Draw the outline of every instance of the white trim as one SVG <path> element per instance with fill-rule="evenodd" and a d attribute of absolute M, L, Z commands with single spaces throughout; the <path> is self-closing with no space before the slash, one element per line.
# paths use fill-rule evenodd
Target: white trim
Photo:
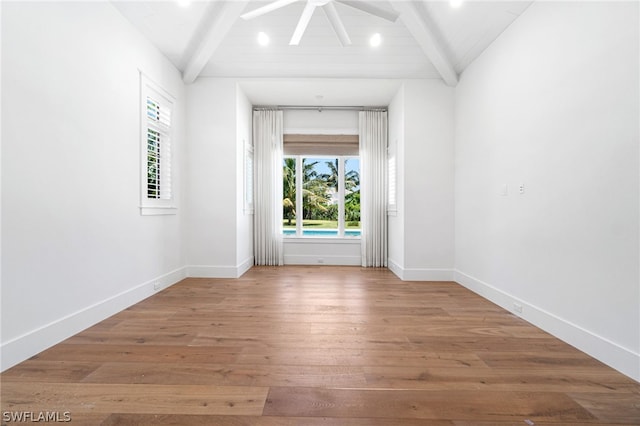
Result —
<path fill-rule="evenodd" d="M 403 268 L 395 262 L 391 260 L 387 260 L 388 268 L 399 278 L 404 281 L 453 281 L 454 276 L 454 272 L 452 269 L 438 268 Z"/>
<path fill-rule="evenodd" d="M 179 268 L 175 270 L 117 294 L 80 310 L 65 316 L 3 343 L 0 347 L 0 352 L 2 356 L 0 368 L 3 371 L 82 331 L 91 326 L 151 296 L 161 290 L 186 278 L 186 268 Z"/>
<path fill-rule="evenodd" d="M 388 259 L 387 262 L 388 265 L 388 269 L 392 272 L 399 278 L 402 280 L 403 270 L 397 262 L 391 259 Z"/>
<path fill-rule="evenodd" d="M 252 256 L 236 266 L 203 265 L 187 265 L 187 276 L 195 278 L 238 278 L 248 271 L 254 264 L 254 257 Z"/>
<path fill-rule="evenodd" d="M 207 63 L 212 57 L 214 53 L 238 19 L 248 3 L 248 0 L 238 0 L 227 2 L 209 2 L 205 9 L 200 22 L 199 28 L 204 28 L 205 30 L 198 33 L 197 44 L 184 67 L 183 76 L 184 83 L 188 85 L 192 83 L 196 80 Z"/>
<path fill-rule="evenodd" d="M 436 69 L 444 81 L 448 86 L 455 87 L 458 82 L 458 75 L 446 53 L 441 42 L 432 29 L 432 24 L 424 19 L 414 3 L 412 2 L 400 1 L 402 2 L 391 2 L 393 9 L 400 14 L 399 18 L 402 22 L 409 32 L 417 42 L 426 56 Z"/>
<path fill-rule="evenodd" d="M 177 207 L 172 206 L 168 207 L 163 207 L 157 206 L 153 207 L 145 206 L 140 206 L 140 215 L 173 215 L 177 214 Z"/>
<path fill-rule="evenodd" d="M 640 381 L 640 354 L 598 335 L 552 313 L 529 303 L 465 273 L 454 269 L 454 277 L 455 281 L 470 290 L 520 317 L 538 327 L 626 375 L 637 381 Z M 520 304 L 522 312 L 514 312 L 514 303 Z"/>
<path fill-rule="evenodd" d="M 300 237 L 292 235 L 293 236 L 284 236 L 283 239 L 284 244 L 346 244 L 361 245 L 361 238 L 356 236 L 352 237 L 337 237 L 329 236 L 325 237 L 319 236 L 302 236 Z"/>
<path fill-rule="evenodd" d="M 255 262 L 255 260 L 253 256 L 251 256 L 237 266 L 237 270 L 238 274 L 237 277 L 241 277 L 243 275 L 252 268 Z"/>
<path fill-rule="evenodd" d="M 408 281 L 453 281 L 454 273 L 453 269 L 435 268 L 404 268 L 403 280 Z"/>
<path fill-rule="evenodd" d="M 344 266 L 361 266 L 361 256 L 337 256 L 315 255 L 284 255 L 284 265 L 321 265 Z"/>

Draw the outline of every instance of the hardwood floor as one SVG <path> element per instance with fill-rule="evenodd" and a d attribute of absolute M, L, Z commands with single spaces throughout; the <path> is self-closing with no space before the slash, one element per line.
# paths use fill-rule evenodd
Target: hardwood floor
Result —
<path fill-rule="evenodd" d="M 516 425 L 640 425 L 640 385 L 458 285 L 450 282 L 402 282 L 387 270 L 350 267 L 290 267 L 255 267 L 239 279 L 187 279 L 4 372 L 0 377 L 3 420 L 7 412 L 68 412 L 74 425 L 242 425 L 277 426 Z"/>

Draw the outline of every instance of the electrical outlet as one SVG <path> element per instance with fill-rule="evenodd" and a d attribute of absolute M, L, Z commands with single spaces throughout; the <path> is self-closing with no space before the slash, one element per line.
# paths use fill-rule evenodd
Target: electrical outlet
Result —
<path fill-rule="evenodd" d="M 520 183 L 518 189 L 520 194 L 524 194 L 525 190 L 525 186 L 524 183 Z"/>
<path fill-rule="evenodd" d="M 154 282 L 153 286 L 154 290 L 158 290 L 161 289 L 161 285 L 160 282 Z"/>
<path fill-rule="evenodd" d="M 515 312 L 520 313 L 522 313 L 523 309 L 523 306 L 521 304 L 514 302 L 513 304 L 513 308 Z"/>
<path fill-rule="evenodd" d="M 323 264 L 324 263 L 324 259 L 322 258 L 318 258 L 318 262 L 319 264 Z"/>

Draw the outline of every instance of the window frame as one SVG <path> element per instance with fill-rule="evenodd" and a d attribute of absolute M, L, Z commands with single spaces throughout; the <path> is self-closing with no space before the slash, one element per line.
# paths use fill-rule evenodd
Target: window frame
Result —
<path fill-rule="evenodd" d="M 395 144 L 387 146 L 387 178 L 386 182 L 387 186 L 387 215 L 392 216 L 397 216 L 397 188 L 398 182 L 397 165 L 397 139 Z"/>
<path fill-rule="evenodd" d="M 283 165 L 286 158 L 295 159 L 296 169 L 296 197 L 295 234 L 285 234 L 283 229 L 282 234 L 284 238 L 290 239 L 294 238 L 327 239 L 335 240 L 340 239 L 352 240 L 361 238 L 361 234 L 356 236 L 349 236 L 345 235 L 346 228 L 345 207 L 345 197 L 346 193 L 345 188 L 346 169 L 345 165 L 347 160 L 352 159 L 356 159 L 360 162 L 360 156 L 355 154 L 339 155 L 323 154 L 319 155 L 313 154 L 285 154 L 282 161 Z M 333 236 L 308 235 L 304 235 L 303 221 L 302 217 L 303 213 L 303 204 L 304 200 L 303 191 L 303 159 L 324 160 L 338 160 L 338 175 L 339 175 L 337 196 L 338 200 L 338 218 L 337 235 Z M 284 222 L 285 218 L 283 214 L 281 221 Z"/>
<path fill-rule="evenodd" d="M 151 120 L 147 112 L 148 100 L 152 99 L 161 108 L 169 111 L 169 118 L 174 114 L 175 98 L 168 92 L 140 71 L 140 200 L 140 215 L 169 215 L 178 213 L 175 203 L 175 194 L 173 190 L 174 181 L 171 173 L 174 168 L 174 159 L 172 154 L 174 127 L 171 117 L 167 124 L 159 120 Z M 151 129 L 160 133 L 159 149 L 161 153 L 157 164 L 161 165 L 159 178 L 160 182 L 160 194 L 158 198 L 149 197 L 148 131 Z M 169 188 L 165 189 L 168 184 Z"/>
<path fill-rule="evenodd" d="M 243 139 L 244 151 L 243 171 L 244 179 L 244 198 L 243 196 L 244 212 L 246 215 L 250 215 L 254 214 L 254 194 L 255 190 L 254 179 L 255 170 L 254 155 L 254 146 L 249 142 Z"/>

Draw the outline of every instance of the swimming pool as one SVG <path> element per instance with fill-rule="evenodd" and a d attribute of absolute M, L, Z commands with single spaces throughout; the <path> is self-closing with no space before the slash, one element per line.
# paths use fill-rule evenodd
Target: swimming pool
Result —
<path fill-rule="evenodd" d="M 303 236 L 319 236 L 334 237 L 338 235 L 338 230 L 334 229 L 303 229 Z M 361 231 L 359 230 L 345 230 L 345 237 L 358 237 L 361 235 Z M 292 236 L 296 234 L 296 229 L 284 229 L 282 233 L 286 236 Z"/>

